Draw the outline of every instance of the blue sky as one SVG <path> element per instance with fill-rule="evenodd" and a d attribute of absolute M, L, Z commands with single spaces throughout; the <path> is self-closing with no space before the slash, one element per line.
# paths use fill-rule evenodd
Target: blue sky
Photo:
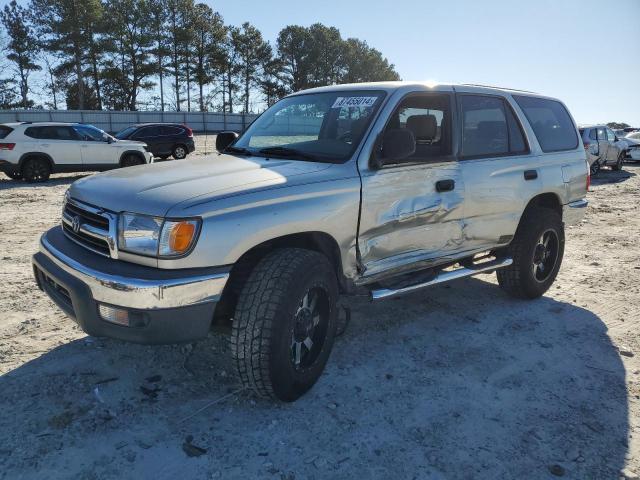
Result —
<path fill-rule="evenodd" d="M 436 80 L 442 82 L 487 84 L 529 90 L 557 97 L 565 102 L 579 123 L 619 121 L 640 126 L 640 0 L 543 0 L 529 1 L 507 0 L 404 0 L 400 1 L 330 0 L 315 1 L 291 0 L 250 1 L 245 0 L 222 0 L 208 3 L 217 9 L 228 23 L 237 24 L 248 21 L 259 27 L 267 39 L 274 40 L 279 30 L 286 24 L 309 25 L 316 22 L 338 27 L 343 35 L 361 38 L 382 52 L 394 65 L 404 80 Z"/>
<path fill-rule="evenodd" d="M 507 0 L 407 0 L 394 2 L 373 0 L 328 0 L 316 1 L 294 0 L 205 0 L 222 15 L 226 23 L 239 24 L 247 20 L 257 26 L 268 40 L 275 41 L 279 29 L 289 24 L 309 25 L 316 22 L 338 27 L 345 37 L 359 37 L 380 50 L 394 65 L 404 80 L 432 80 L 457 83 L 478 83 L 530 90 L 560 98 L 566 103 L 579 123 L 619 121 L 640 126 L 640 0 L 541 0 L 529 1 Z M 0 0 L 0 6 L 8 1 Z"/>

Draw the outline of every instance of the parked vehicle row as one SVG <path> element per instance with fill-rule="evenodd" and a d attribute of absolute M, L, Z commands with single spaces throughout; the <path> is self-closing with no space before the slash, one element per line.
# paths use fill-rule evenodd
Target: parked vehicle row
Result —
<path fill-rule="evenodd" d="M 145 343 L 189 342 L 205 337 L 215 322 L 230 326 L 230 348 L 236 373 L 245 386 L 264 396 L 291 402 L 307 392 L 320 377 L 331 351 L 340 313 L 338 296 L 367 293 L 376 301 L 466 276 L 497 272 L 498 283 L 508 295 L 531 300 L 544 294 L 554 282 L 563 258 L 566 225 L 576 224 L 585 213 L 590 171 L 576 125 L 562 101 L 528 92 L 478 86 L 388 82 L 321 87 L 289 95 L 268 109 L 241 135 L 227 133 L 217 136 L 218 155 L 102 173 L 73 182 L 66 194 L 60 225 L 43 234 L 39 252 L 33 256 L 34 273 L 39 287 L 89 334 Z"/>
<path fill-rule="evenodd" d="M 602 166 L 609 166 L 614 170 L 621 170 L 627 153 L 627 145 L 618 138 L 611 128 L 604 125 L 591 125 L 589 126 L 581 126 L 579 130 L 584 148 L 586 152 L 591 171 L 591 175 L 596 175 Z"/>
<path fill-rule="evenodd" d="M 13 179 L 18 180 L 23 179 L 29 182 L 45 182 L 53 172 L 100 171 L 154 162 L 154 155 L 165 160 L 170 155 L 177 159 L 182 159 L 195 150 L 192 129 L 178 124 L 142 124 L 129 127 L 121 131 L 114 137 L 91 125 L 76 123 L 50 122 L 21 122 L 0 124 L 0 170 Z"/>

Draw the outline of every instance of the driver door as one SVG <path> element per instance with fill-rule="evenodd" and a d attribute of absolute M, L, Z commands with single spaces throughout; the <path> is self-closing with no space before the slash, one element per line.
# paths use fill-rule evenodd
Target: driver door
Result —
<path fill-rule="evenodd" d="M 93 166 L 99 167 L 111 164 L 117 164 L 119 160 L 119 156 L 113 146 L 115 144 L 111 144 L 104 138 L 104 133 L 96 128 L 81 125 L 77 125 L 73 127 L 78 134 L 83 166 L 90 168 Z"/>
<path fill-rule="evenodd" d="M 360 265 L 365 280 L 402 272 L 422 266 L 428 266 L 447 257 L 452 257 L 466 248 L 463 232 L 463 203 L 465 186 L 460 166 L 453 154 L 453 93 L 431 93 L 413 92 L 404 97 L 392 113 L 380 137 L 389 129 L 409 129 L 416 139 L 416 152 L 399 163 L 385 165 L 378 169 L 370 168 L 361 172 L 362 184 L 362 196 L 361 215 L 357 240 Z M 380 150 L 376 147 L 374 155 Z"/>

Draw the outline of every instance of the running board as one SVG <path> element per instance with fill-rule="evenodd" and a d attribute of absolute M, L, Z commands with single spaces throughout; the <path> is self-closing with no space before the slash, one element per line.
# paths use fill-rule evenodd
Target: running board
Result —
<path fill-rule="evenodd" d="M 502 258 L 495 260 L 453 270 L 449 271 L 443 271 L 437 274 L 435 278 L 425 282 L 396 289 L 387 289 L 387 288 L 372 290 L 371 295 L 372 300 L 378 300 L 415 291 L 424 288 L 449 281 L 471 276 L 481 273 L 498 269 L 510 266 L 513 262 L 512 258 Z"/>

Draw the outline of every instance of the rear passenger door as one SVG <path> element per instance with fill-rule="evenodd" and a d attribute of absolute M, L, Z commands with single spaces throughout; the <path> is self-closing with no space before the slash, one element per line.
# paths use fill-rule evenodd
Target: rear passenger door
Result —
<path fill-rule="evenodd" d="M 67 165 L 76 167 L 82 164 L 82 160 L 80 150 L 80 138 L 71 126 L 61 125 L 48 125 L 31 127 L 25 130 L 25 135 L 35 139 L 34 146 L 35 150 L 49 155 L 57 166 L 63 166 Z"/>
<path fill-rule="evenodd" d="M 148 126 L 140 129 L 135 135 L 132 139 L 138 141 L 146 143 L 151 151 L 155 155 L 160 155 L 164 153 L 164 149 L 161 147 L 162 143 L 160 126 Z"/>
<path fill-rule="evenodd" d="M 471 249 L 489 249 L 496 246 L 509 243 L 513 236 L 526 202 L 541 188 L 536 157 L 529 154 L 530 150 L 522 124 L 508 98 L 497 95 L 462 91 L 456 86 L 459 124 L 461 134 L 459 158 L 465 186 L 464 214 L 465 220 L 464 238 Z"/>
<path fill-rule="evenodd" d="M 601 162 L 606 162 L 608 157 L 609 143 L 607 136 L 606 127 L 597 127 L 597 137 L 599 148 L 599 157 Z"/>

